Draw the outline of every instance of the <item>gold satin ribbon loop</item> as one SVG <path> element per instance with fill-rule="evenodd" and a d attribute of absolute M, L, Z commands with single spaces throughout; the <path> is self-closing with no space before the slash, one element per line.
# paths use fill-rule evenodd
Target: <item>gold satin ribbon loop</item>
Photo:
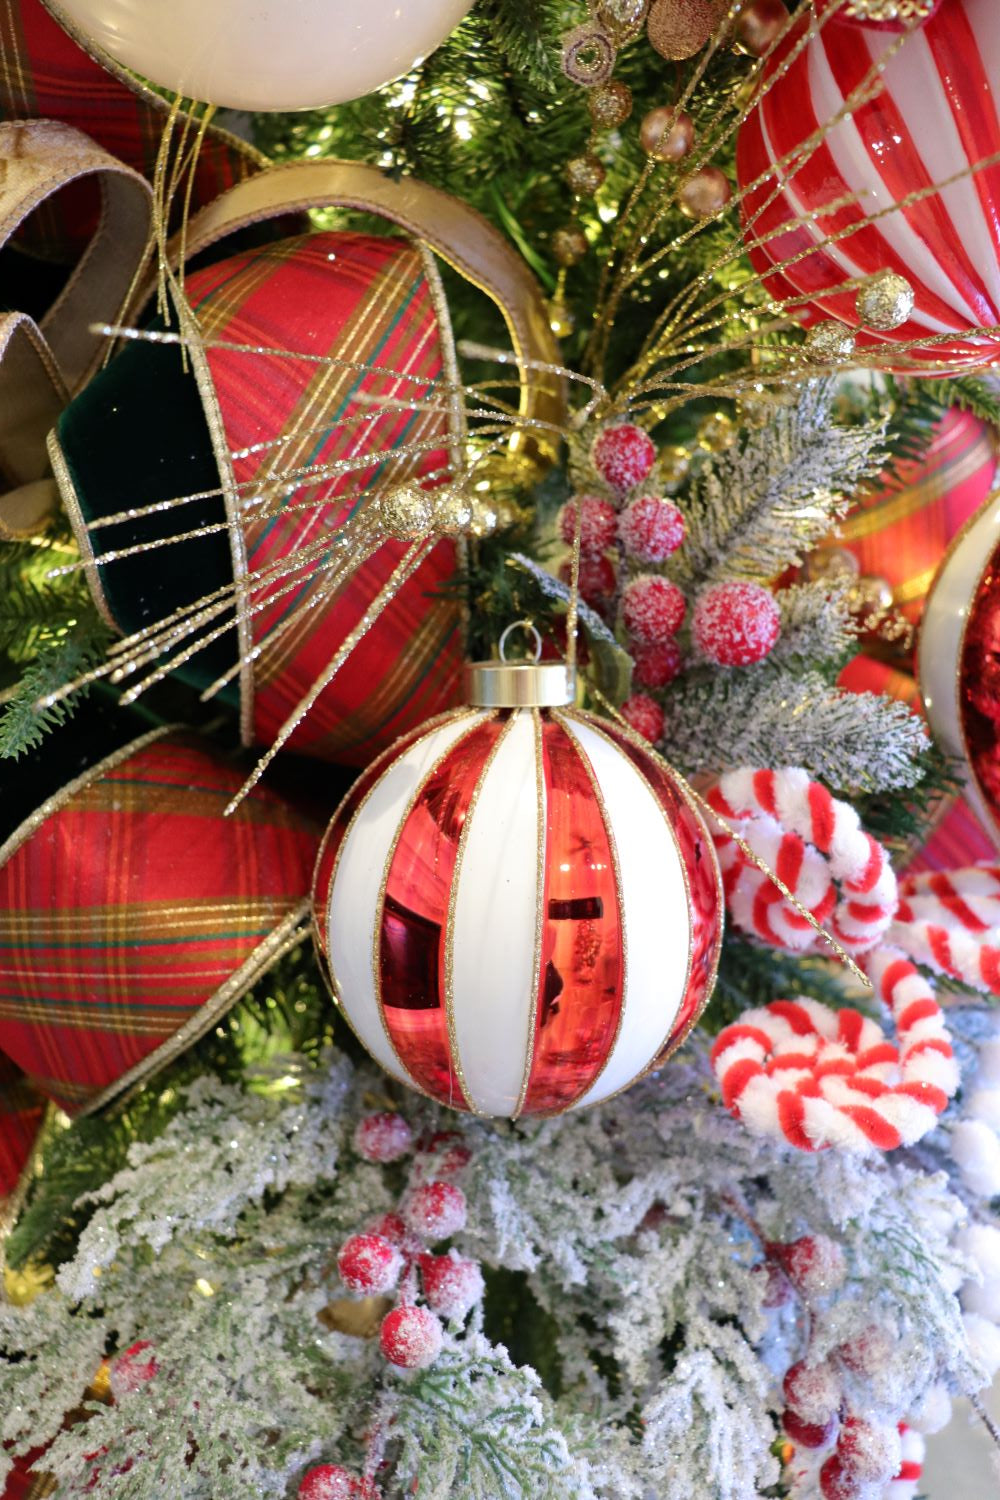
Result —
<path fill-rule="evenodd" d="M 28 537 L 42 530 L 58 503 L 57 487 L 49 475 L 46 447 L 46 435 L 68 399 L 67 389 L 44 335 L 32 319 L 23 313 L 0 314 L 0 479 L 10 492 L 0 495 L 0 540 L 15 540 Z"/>

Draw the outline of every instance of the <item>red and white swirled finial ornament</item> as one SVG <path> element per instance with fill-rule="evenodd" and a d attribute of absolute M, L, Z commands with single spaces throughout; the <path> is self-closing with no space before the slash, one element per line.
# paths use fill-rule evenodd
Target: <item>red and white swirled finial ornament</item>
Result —
<path fill-rule="evenodd" d="M 862 829 L 856 811 L 798 768 L 771 770 L 741 768 L 725 774 L 706 799 L 809 912 L 815 922 L 827 929 L 850 954 L 868 952 L 884 937 L 898 905 L 896 878 L 884 848 Z M 727 832 L 715 837 L 729 913 L 737 925 L 768 944 L 799 953 L 813 951 L 823 940 L 808 920 L 789 903 L 765 872 L 754 865 Z"/>
<path fill-rule="evenodd" d="M 884 946 L 868 957 L 867 968 L 878 996 L 887 1005 L 895 1021 L 898 1042 L 892 1044 L 874 1021 L 849 1008 L 838 1011 L 809 998 L 778 1002 L 746 1012 L 739 1022 L 723 1029 L 712 1048 L 712 1062 L 726 1105 L 755 1134 L 775 1138 L 807 1152 L 833 1147 L 862 1156 L 913 1144 L 929 1132 L 957 1089 L 959 1078 L 942 1013 L 929 985 L 903 953 Z"/>

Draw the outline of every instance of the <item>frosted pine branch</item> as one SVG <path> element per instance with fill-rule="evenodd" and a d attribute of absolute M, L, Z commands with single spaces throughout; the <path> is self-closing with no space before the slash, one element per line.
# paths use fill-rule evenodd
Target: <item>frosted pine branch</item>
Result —
<path fill-rule="evenodd" d="M 823 581 L 794 586 L 777 591 L 776 597 L 781 611 L 781 634 L 770 654 L 770 662 L 796 662 L 807 664 L 842 660 L 849 654 L 857 636 L 857 630 L 848 606 L 847 587 Z"/>

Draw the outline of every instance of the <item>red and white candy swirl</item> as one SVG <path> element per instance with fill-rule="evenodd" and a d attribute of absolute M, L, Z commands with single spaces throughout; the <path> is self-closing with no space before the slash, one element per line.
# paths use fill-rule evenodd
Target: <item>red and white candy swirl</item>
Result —
<path fill-rule="evenodd" d="M 706 799 L 794 895 L 818 924 L 826 928 L 850 954 L 866 953 L 881 940 L 893 918 L 897 903 L 896 878 L 884 848 L 862 829 L 856 811 L 798 768 L 771 770 L 741 768 L 725 774 Z M 715 836 L 728 908 L 736 924 L 768 944 L 800 953 L 816 949 L 822 941 L 812 924 L 787 901 L 765 872 L 755 866 L 727 832 Z"/>
<path fill-rule="evenodd" d="M 922 964 L 989 994 L 1000 994 L 1000 867 L 981 865 L 949 872 L 926 872 L 908 878 L 901 884 L 899 905 L 889 939 Z"/>
<path fill-rule="evenodd" d="M 834 1147 L 863 1156 L 915 1143 L 930 1131 L 958 1085 L 958 1073 L 942 1015 L 930 987 L 909 960 L 898 951 L 882 948 L 867 961 L 877 994 L 889 1007 L 896 1021 L 897 1043 L 891 1043 L 874 1021 L 849 1008 L 838 1011 L 810 998 L 780 1001 L 750 1011 L 718 1036 L 710 1055 L 726 1106 L 755 1134 L 776 1138 L 806 1152 Z"/>

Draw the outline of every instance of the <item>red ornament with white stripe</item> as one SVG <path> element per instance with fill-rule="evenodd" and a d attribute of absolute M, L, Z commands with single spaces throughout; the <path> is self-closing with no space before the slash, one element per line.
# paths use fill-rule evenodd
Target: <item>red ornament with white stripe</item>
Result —
<path fill-rule="evenodd" d="M 403 739 L 359 779 L 335 815 L 320 853 L 314 887 L 315 931 L 341 1009 L 370 1054 L 396 1079 L 456 1109 L 494 1116 L 557 1114 L 610 1097 L 664 1061 L 693 1025 L 712 989 L 721 938 L 721 886 L 711 836 L 667 769 L 631 732 L 573 709 L 573 673 L 562 663 L 492 662 L 469 669 L 470 708 L 437 720 Z"/>
<path fill-rule="evenodd" d="M 826 24 L 802 47 L 810 18 L 804 17 L 765 65 L 768 87 L 740 130 L 736 162 L 749 255 L 776 299 L 812 297 L 811 318 L 835 318 L 853 327 L 868 320 L 862 341 L 918 342 L 898 358 L 901 364 L 973 367 L 991 360 L 997 345 L 982 333 L 1000 323 L 1000 253 L 995 228 L 1000 211 L 1000 165 L 980 166 L 1000 149 L 1000 54 L 996 46 L 996 0 L 951 0 L 904 39 L 871 27 Z M 888 296 L 882 312 L 859 317 L 857 281 L 890 272 L 908 283 L 916 301 L 896 324 Z M 884 55 L 883 89 L 851 111 L 845 102 L 875 74 Z M 804 143 L 836 119 L 815 149 Z"/>

